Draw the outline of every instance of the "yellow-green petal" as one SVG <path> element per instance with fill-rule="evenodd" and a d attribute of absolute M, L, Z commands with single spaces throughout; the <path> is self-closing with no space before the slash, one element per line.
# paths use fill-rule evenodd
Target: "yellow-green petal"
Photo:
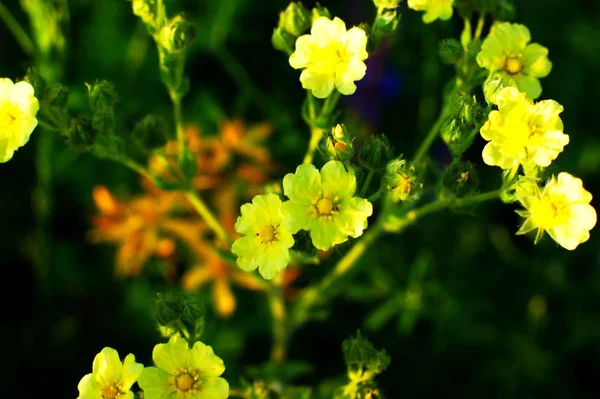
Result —
<path fill-rule="evenodd" d="M 338 205 L 339 213 L 333 217 L 336 225 L 342 233 L 355 238 L 360 236 L 367 227 L 367 218 L 372 215 L 373 211 L 372 205 L 368 200 L 354 197 L 356 198 L 346 198 Z"/>
<path fill-rule="evenodd" d="M 146 367 L 142 372 L 137 383 L 144 392 L 144 399 L 166 399 L 171 397 L 175 390 L 171 383 L 168 381 L 171 375 L 155 367 Z"/>
<path fill-rule="evenodd" d="M 301 204 L 295 201 L 290 200 L 283 203 L 282 208 L 285 216 L 284 219 L 284 223 L 286 228 L 290 233 L 295 234 L 301 230 L 310 230 L 316 218 L 315 205 L 309 205 Z"/>
<path fill-rule="evenodd" d="M 516 85 L 519 90 L 527 95 L 530 99 L 534 100 L 541 96 L 542 88 L 540 83 L 538 79 L 534 77 L 525 75 L 514 76 L 514 81 Z"/>
<path fill-rule="evenodd" d="M 524 66 L 523 71 L 527 75 L 538 78 L 543 78 L 549 75 L 552 68 L 552 64 L 548 58 L 548 49 L 545 47 L 536 43 L 528 44 L 523 53 L 523 62 Z"/>
<path fill-rule="evenodd" d="M 195 399 L 225 399 L 229 397 L 229 384 L 225 379 L 221 378 L 207 378 L 203 379 L 201 387 L 199 391 L 195 394 Z"/>
<path fill-rule="evenodd" d="M 101 396 L 101 389 L 93 377 L 91 373 L 84 376 L 80 381 L 78 385 L 78 389 L 79 393 L 78 399 L 103 399 Z"/>
<path fill-rule="evenodd" d="M 335 85 L 335 74 L 333 70 L 316 71 L 311 69 L 305 69 L 301 74 L 300 79 L 303 88 L 310 91 L 316 98 L 323 99 L 328 97 L 334 89 Z"/>
<path fill-rule="evenodd" d="M 137 381 L 144 367 L 142 364 L 135 362 L 135 357 L 132 353 L 126 356 L 126 357 L 123 363 L 120 381 L 120 384 L 123 391 L 129 390 L 133 384 Z"/>
<path fill-rule="evenodd" d="M 348 240 L 347 236 L 341 233 L 333 218 L 320 218 L 318 221 L 310 231 L 311 239 L 314 246 L 318 249 L 323 250 L 327 250 Z"/>
<path fill-rule="evenodd" d="M 356 190 L 356 177 L 352 174 L 346 171 L 343 163 L 339 161 L 330 161 L 325 164 L 321 170 L 321 179 L 324 195 L 324 196 L 335 200 L 335 196 L 341 200 L 345 198 L 352 197 Z"/>
<path fill-rule="evenodd" d="M 289 199 L 301 204 L 312 205 L 316 197 L 317 198 L 321 195 L 322 191 L 321 177 L 319 172 L 315 166 L 311 164 L 304 164 L 297 167 L 295 173 L 290 173 L 285 176 L 283 180 L 284 193 Z"/>
<path fill-rule="evenodd" d="M 197 370 L 198 374 L 201 378 L 206 377 L 217 377 L 224 373 L 225 367 L 222 359 L 215 355 L 211 347 L 201 342 L 196 342 L 189 353 L 187 366 L 191 369 Z"/>
<path fill-rule="evenodd" d="M 189 351 L 189 347 L 186 340 L 177 336 L 172 336 L 168 343 L 156 345 L 153 350 L 152 357 L 154 362 L 158 368 L 170 374 L 176 374 L 177 370 L 182 367 L 185 367 Z"/>
<path fill-rule="evenodd" d="M 243 270 L 249 272 L 255 270 L 258 266 L 258 259 L 264 251 L 261 245 L 261 241 L 259 237 L 255 235 L 248 235 L 236 239 L 232 246 L 232 253 L 238 256 L 236 263 Z"/>
<path fill-rule="evenodd" d="M 95 356 L 93 363 L 93 371 L 92 373 L 95 380 L 101 385 L 110 385 L 119 382 L 123 365 L 120 360 L 117 351 L 112 348 L 104 347 L 100 353 Z"/>
<path fill-rule="evenodd" d="M 282 270 L 288 265 L 291 259 L 289 252 L 289 248 L 282 243 L 277 241 L 276 241 L 269 244 L 258 260 L 260 275 L 267 280 L 271 280 Z"/>

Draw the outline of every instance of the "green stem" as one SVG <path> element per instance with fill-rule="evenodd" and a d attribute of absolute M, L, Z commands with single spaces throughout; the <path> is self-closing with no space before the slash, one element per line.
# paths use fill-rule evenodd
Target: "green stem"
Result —
<path fill-rule="evenodd" d="M 486 15 L 485 13 L 481 13 L 479 17 L 475 33 L 475 39 L 479 39 L 481 36 L 485 22 Z"/>
<path fill-rule="evenodd" d="M 421 145 L 417 151 L 415 156 L 412 162 L 415 165 L 417 165 L 427 153 L 433 143 L 434 143 L 443 124 L 446 120 L 449 115 L 449 110 L 447 105 L 445 104 L 438 118 L 427 134 L 424 140 Z"/>
<path fill-rule="evenodd" d="M 330 291 L 333 285 L 348 273 L 367 250 L 380 236 L 385 230 L 383 222 L 386 215 L 382 215 L 376 225 L 371 228 L 366 233 L 338 262 L 336 266 L 317 284 L 305 290 L 293 309 L 290 325 L 290 329 L 295 329 L 308 319 L 311 308 L 332 298 L 335 294 Z M 394 233 L 400 233 L 420 218 L 450 206 L 466 206 L 497 198 L 501 195 L 503 188 L 460 199 L 453 199 L 439 200 L 425 205 L 415 210 L 408 212 L 400 223 L 395 225 Z"/>
<path fill-rule="evenodd" d="M 374 176 L 375 172 L 374 170 L 369 170 L 369 171 L 364 182 L 361 190 L 359 196 L 364 198 L 368 190 Z"/>
<path fill-rule="evenodd" d="M 380 188 L 377 192 L 372 195 L 368 197 L 368 201 L 371 202 L 373 202 L 377 200 L 382 196 L 383 192 L 384 191 Z"/>
<path fill-rule="evenodd" d="M 320 114 L 320 117 L 326 117 L 330 115 L 334 111 L 336 106 L 338 102 L 341 97 L 341 93 L 336 90 L 334 90 L 326 99 Z"/>
<path fill-rule="evenodd" d="M 316 127 L 311 127 L 311 137 L 308 148 L 303 161 L 304 164 L 310 164 L 313 162 L 314 154 L 323 136 L 323 130 Z"/>
<path fill-rule="evenodd" d="M 119 162 L 136 172 L 152 181 L 154 178 L 146 168 L 130 159 L 125 159 L 118 157 L 110 157 L 113 159 L 118 162 Z"/>
<path fill-rule="evenodd" d="M 3 3 L 0 2 L 0 20 L 4 21 L 5 24 L 8 29 L 13 35 L 20 46 L 25 53 L 30 56 L 32 55 L 35 49 L 33 42 L 25 30 L 14 17 Z"/>
<path fill-rule="evenodd" d="M 38 119 L 38 125 L 42 128 L 49 131 L 54 132 L 60 132 L 60 130 L 59 128 L 52 125 L 51 124 L 40 119 Z"/>
<path fill-rule="evenodd" d="M 229 235 L 214 215 L 206 205 L 204 201 L 198 196 L 196 192 L 192 191 L 188 191 L 186 194 L 186 197 L 191 204 L 214 232 L 219 240 L 228 245 L 232 242 Z"/>
<path fill-rule="evenodd" d="M 181 101 L 181 96 L 176 93 L 173 97 L 173 111 L 174 119 L 176 127 L 176 131 L 178 146 L 178 158 L 180 165 L 184 157 L 185 151 L 185 145 L 184 130 L 182 110 Z"/>
<path fill-rule="evenodd" d="M 269 305 L 272 316 L 273 344 L 271 354 L 271 360 L 277 368 L 284 362 L 287 355 L 288 337 L 289 337 L 288 332 L 286 327 L 287 313 L 283 296 L 283 291 L 282 282 L 283 275 L 280 273 L 271 286 L 271 290 L 269 292 Z"/>
<path fill-rule="evenodd" d="M 384 231 L 382 223 L 377 223 L 365 233 L 363 237 L 359 240 L 354 245 L 346 255 L 340 259 L 334 268 L 317 284 L 305 290 L 293 309 L 289 328 L 294 329 L 305 322 L 309 316 L 311 308 L 317 304 L 333 296 L 330 289 L 336 282 L 347 274 L 372 244 Z"/>

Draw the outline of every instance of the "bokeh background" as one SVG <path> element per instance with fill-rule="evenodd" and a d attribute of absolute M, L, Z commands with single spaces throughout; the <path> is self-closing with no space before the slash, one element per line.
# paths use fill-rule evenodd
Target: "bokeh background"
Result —
<path fill-rule="evenodd" d="M 361 270 L 322 321 L 310 322 L 293 337 L 289 358 L 313 365 L 297 382 L 312 385 L 344 375 L 341 342 L 359 328 L 379 347 L 387 348 L 393 364 L 379 379 L 389 398 L 445 397 L 596 398 L 600 390 L 600 233 L 593 231 L 591 240 L 570 253 L 547 238 L 534 247 L 531 237 L 514 236 L 520 222 L 512 206 L 495 202 L 481 206 L 469 214 L 440 213 L 426 218 L 401 236 L 386 236 L 363 258 Z M 3 269 L 2 313 L 3 372 L 0 394 L 24 397 L 76 398 L 79 379 L 91 370 L 92 357 L 106 345 L 137 356 L 138 360 L 150 363 L 152 346 L 159 341 L 149 310 L 155 293 L 178 287 L 149 271 L 136 278 L 117 278 L 114 272 L 114 246 L 90 244 L 87 236 L 95 210 L 91 190 L 99 183 L 124 196 L 140 191 L 138 177 L 120 165 L 68 150 L 58 138 L 43 147 L 49 164 L 37 167 L 42 130 L 8 163 L 0 166 L 0 257 Z M 225 116 L 251 122 L 285 120 L 285 124 L 276 124 L 269 146 L 281 166 L 281 175 L 299 164 L 309 136 L 298 111 L 305 95 L 285 56 L 273 49 L 269 40 L 280 10 L 288 4 L 282 0 L 185 0 L 168 2 L 171 10 L 183 10 L 198 24 L 198 38 L 190 52 L 189 73 L 192 88 L 185 100 L 185 119 L 207 132 L 216 131 L 217 120 Z M 593 205 L 600 210 L 600 127 L 597 110 L 600 98 L 600 3 L 594 0 L 516 1 L 517 21 L 529 26 L 534 40 L 548 47 L 554 66 L 551 75 L 543 81 L 543 98 L 553 98 L 565 106 L 563 117 L 571 142 L 552 168 L 579 176 L 595 197 Z M 369 71 L 354 97 L 342 100 L 347 110 L 344 117 L 361 134 L 385 133 L 399 154 L 412 154 L 439 111 L 442 88 L 454 71 L 439 61 L 436 45 L 441 38 L 459 37 L 461 19 L 424 25 L 419 14 L 406 9 L 395 38 L 368 61 Z M 120 95 L 119 117 L 127 127 L 146 112 L 170 113 L 170 101 L 160 82 L 154 45 L 131 10 L 131 3 L 119 0 L 71 0 L 67 55 L 60 79 L 71 88 L 70 108 L 77 110 L 85 95 L 84 83 L 102 79 L 113 81 Z M 200 291 L 207 304 L 207 325 L 204 338 L 226 362 L 226 376 L 233 385 L 251 366 L 267 361 L 270 344 L 270 318 L 265 297 L 235 289 L 239 308 L 228 321 L 217 317 L 212 310 L 209 290 Z M 0 22 L 0 77 L 23 77 L 32 60 L 23 53 L 8 30 Z M 372 20 L 375 10 L 369 0 L 325 0 L 321 3 L 352 25 Z M 499 185 L 500 172 L 481 163 L 482 139 L 478 138 L 466 157 L 477 164 L 483 188 Z M 298 282 L 299 287 L 322 275 L 332 262 L 306 268 Z M 440 140 L 432 149 L 438 168 L 443 168 L 451 159 Z M 2 1 L 24 26 L 29 24 L 17 0 Z M 222 49 L 233 55 L 246 70 L 251 84 L 239 85 L 246 77 L 225 57 Z M 47 238 L 47 252 L 38 251 L 39 236 Z"/>

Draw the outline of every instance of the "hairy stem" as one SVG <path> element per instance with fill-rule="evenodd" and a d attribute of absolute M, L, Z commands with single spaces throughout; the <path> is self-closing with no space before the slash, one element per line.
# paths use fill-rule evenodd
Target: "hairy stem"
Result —
<path fill-rule="evenodd" d="M 366 177 L 361 190 L 359 194 L 359 196 L 364 198 L 368 190 L 374 176 L 375 172 L 374 170 L 369 170 L 369 171 Z"/>
<path fill-rule="evenodd" d="M 219 240 L 228 245 L 231 243 L 231 239 L 225 229 L 206 205 L 204 201 L 200 198 L 196 192 L 192 191 L 188 191 L 186 194 L 186 197 L 191 204 L 214 232 Z"/>
<path fill-rule="evenodd" d="M 443 124 L 446 120 L 449 114 L 449 110 L 447 105 L 444 105 L 442 110 L 438 118 L 427 134 L 424 140 L 417 151 L 413 159 L 412 163 L 416 165 L 421 162 L 423 158 L 427 153 L 435 141 Z"/>
<path fill-rule="evenodd" d="M 286 326 L 287 312 L 283 295 L 283 289 L 282 285 L 283 281 L 283 274 L 280 273 L 271 286 L 271 290 L 269 292 L 269 305 L 272 316 L 273 343 L 271 353 L 271 360 L 276 366 L 280 366 L 284 362 L 287 355 L 288 333 Z"/>

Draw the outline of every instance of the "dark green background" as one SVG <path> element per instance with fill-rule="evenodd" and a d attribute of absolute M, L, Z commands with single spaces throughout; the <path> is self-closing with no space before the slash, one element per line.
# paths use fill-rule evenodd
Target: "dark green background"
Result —
<path fill-rule="evenodd" d="M 519 222 L 513 206 L 495 202 L 479 207 L 470 215 L 444 212 L 428 217 L 399 237 L 388 236 L 376 244 L 361 263 L 363 267 L 343 296 L 330 308 L 327 320 L 309 323 L 296 334 L 290 347 L 290 359 L 310 362 L 315 369 L 297 382 L 309 385 L 344 374 L 340 343 L 360 327 L 378 347 L 385 347 L 392 356 L 392 366 L 379 378 L 388 398 L 439 397 L 543 397 L 570 398 L 597 397 L 600 371 L 600 235 L 592 230 L 592 239 L 572 253 L 559 247 L 547 237 L 535 247 L 530 237 L 515 237 Z M 47 133 L 37 129 L 28 145 L 17 152 L 11 161 L 0 166 L 0 258 L 3 269 L 2 314 L 2 394 L 22 397 L 75 398 L 80 377 L 91 371 L 92 358 L 105 346 L 115 347 L 122 355 L 131 352 L 148 365 L 153 345 L 159 341 L 148 310 L 154 292 L 170 288 L 154 273 L 130 281 L 113 278 L 113 247 L 88 244 L 85 235 L 94 211 L 90 190 L 101 183 L 121 193 L 138 191 L 137 178 L 121 166 L 86 155 L 76 155 L 55 139 L 52 154 L 51 214 L 48 225 L 51 241 L 46 271 L 32 267 L 36 221 L 32 206 L 37 179 L 34 159 L 40 136 Z M 228 115 L 258 121 L 272 118 L 252 95 L 244 94 L 222 67 L 212 49 L 225 45 L 249 72 L 253 80 L 277 105 L 276 112 L 291 117 L 291 129 L 278 128 L 269 146 L 290 172 L 300 160 L 309 135 L 298 113 L 304 97 L 296 71 L 289 67 L 285 56 L 272 49 L 269 36 L 286 1 L 232 0 L 212 1 L 192 0 L 168 3 L 171 10 L 184 9 L 198 24 L 198 37 L 187 68 L 193 88 L 185 101 L 185 119 L 212 129 L 215 105 Z M 600 194 L 599 80 L 600 68 L 600 4 L 593 0 L 517 0 L 517 21 L 529 26 L 534 40 L 548 47 L 554 65 L 551 75 L 543 80 L 543 98 L 553 98 L 565 106 L 563 117 L 571 142 L 551 168 L 578 176 L 597 198 Z M 369 71 L 354 97 L 342 101 L 352 118 L 360 117 L 370 131 L 387 134 L 398 152 L 411 155 L 438 113 L 443 86 L 453 71 L 439 62 L 436 52 L 438 39 L 459 36 L 462 23 L 457 16 L 449 22 L 423 25 L 420 14 L 406 10 L 394 41 L 369 61 Z M 156 52 L 148 37 L 148 53 L 137 71 L 125 56 L 132 36 L 141 28 L 125 0 L 72 0 L 68 56 L 63 81 L 72 89 L 71 108 L 77 110 L 85 91 L 83 83 L 105 78 L 114 82 L 121 97 L 118 116 L 127 128 L 147 112 L 170 112 L 169 100 L 158 78 Z M 228 365 L 225 376 L 233 386 L 248 367 L 268 359 L 270 323 L 265 298 L 236 290 L 240 305 L 232 320 L 224 321 L 215 318 L 206 292 L 208 315 L 205 339 Z M 408 311 L 401 311 L 377 331 L 365 330 L 365 319 L 391 296 L 406 288 L 412 271 L 428 264 L 422 284 L 425 288 L 422 308 L 412 328 L 402 327 L 399 320 L 407 320 Z M 0 77 L 21 78 L 33 61 L 24 55 L 8 31 L 0 23 Z M 372 20 L 374 9 L 368 0 L 322 1 L 331 11 L 351 24 Z M 477 164 L 484 189 L 499 186 L 500 170 L 481 163 L 482 138 L 478 138 L 466 157 Z M 536 321 L 528 312 L 528 303 L 536 294 L 546 298 L 546 314 Z M 331 263 L 309 268 L 298 284 L 303 285 L 322 275 Z M 441 169 L 450 160 L 441 142 L 431 150 Z M 23 24 L 28 23 L 16 0 L 3 1 Z"/>

